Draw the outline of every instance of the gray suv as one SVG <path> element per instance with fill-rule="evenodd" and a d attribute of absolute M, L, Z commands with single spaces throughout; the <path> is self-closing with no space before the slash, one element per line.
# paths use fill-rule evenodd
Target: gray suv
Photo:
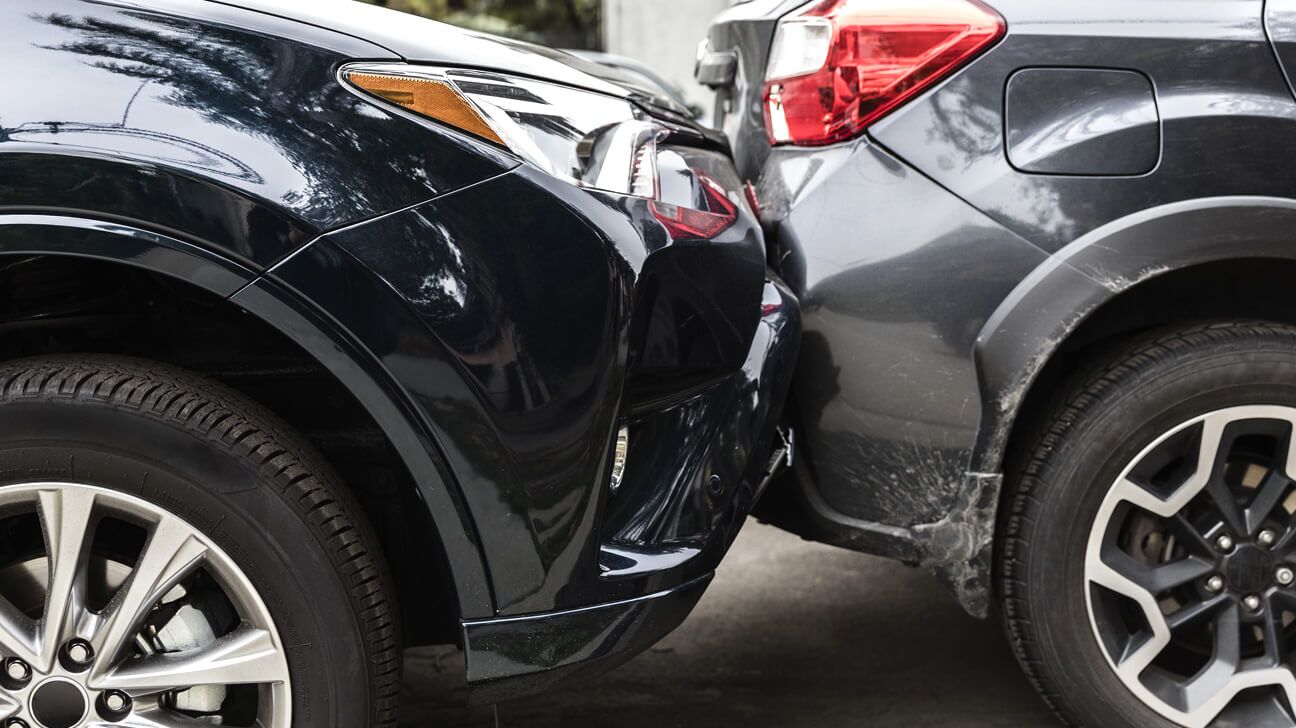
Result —
<path fill-rule="evenodd" d="M 803 302 L 804 338 L 790 405 L 798 444 L 795 467 L 763 499 L 757 515 L 807 537 L 931 568 L 974 616 L 998 615 L 1034 684 L 1067 724 L 1099 726 L 1295 725 L 1296 551 L 1296 304 L 1296 173 L 1291 162 L 1296 136 L 1296 1 L 1132 2 L 1125 0 L 755 0 L 735 5 L 718 18 L 698 54 L 698 78 L 718 91 L 715 123 L 730 135 L 740 173 L 753 183 L 771 261 Z"/>

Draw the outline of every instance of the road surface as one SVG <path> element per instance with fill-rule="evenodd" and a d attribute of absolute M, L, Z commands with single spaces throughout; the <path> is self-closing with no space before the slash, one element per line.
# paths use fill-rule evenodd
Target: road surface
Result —
<path fill-rule="evenodd" d="M 534 728 L 713 728 L 869 727 L 1053 728 L 1057 725 L 1019 672 L 996 622 L 981 622 L 966 616 L 931 575 L 888 561 L 808 542 L 753 521 L 745 528 L 701 603 L 683 626 L 651 650 L 598 680 L 553 694 L 500 706 L 500 726 Z M 407 653 L 402 727 L 486 728 L 494 724 L 491 709 L 465 709 L 461 657 L 448 649 L 419 649 Z"/>

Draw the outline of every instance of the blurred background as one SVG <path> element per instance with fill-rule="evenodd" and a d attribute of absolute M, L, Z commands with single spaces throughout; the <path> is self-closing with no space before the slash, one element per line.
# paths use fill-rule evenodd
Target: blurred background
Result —
<path fill-rule="evenodd" d="M 364 0 L 370 3 L 420 15 L 462 27 L 565 49 L 607 53 L 639 62 L 639 72 L 652 74 L 674 86 L 689 104 L 700 110 L 710 110 L 711 94 L 692 80 L 693 61 L 697 44 L 704 36 L 710 20 L 733 0 Z M 598 60 L 610 60 L 621 66 L 620 60 L 594 57 Z"/>

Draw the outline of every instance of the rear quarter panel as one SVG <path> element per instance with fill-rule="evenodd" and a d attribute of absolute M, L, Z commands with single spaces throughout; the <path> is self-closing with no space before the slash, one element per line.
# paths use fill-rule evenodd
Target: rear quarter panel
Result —
<path fill-rule="evenodd" d="M 867 139 L 820 150 L 776 150 L 765 165 L 760 188 L 767 226 L 773 229 L 803 303 L 806 338 L 795 393 L 808 455 L 802 472 L 817 537 L 934 566 L 954 584 L 965 606 L 982 614 L 988 605 L 988 568 L 1005 438 L 1026 391 L 1058 345 L 1103 301 L 1169 269 L 1229 256 L 1268 255 L 1296 256 L 1296 244 L 1271 239 L 1296 186 L 1290 153 L 1296 133 L 1296 102 L 1267 36 L 1261 0 L 1058 1 L 992 0 L 1010 28 L 1005 39 L 971 65 L 871 128 Z M 1135 72 L 1152 83 L 1162 148 L 1149 170 L 1131 174 L 1040 174 L 1014 169 L 1006 149 L 1005 90 L 1013 73 L 1032 68 L 1085 68 Z"/>

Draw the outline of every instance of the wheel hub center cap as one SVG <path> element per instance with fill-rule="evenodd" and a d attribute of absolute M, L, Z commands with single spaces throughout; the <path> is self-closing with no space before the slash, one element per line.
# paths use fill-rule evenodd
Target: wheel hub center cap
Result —
<path fill-rule="evenodd" d="M 1225 561 L 1224 574 L 1231 590 L 1248 594 L 1259 592 L 1271 585 L 1274 572 L 1274 561 L 1271 555 L 1261 548 L 1251 545 L 1243 545 Z"/>
<path fill-rule="evenodd" d="M 42 683 L 32 694 L 30 702 L 31 713 L 42 728 L 74 728 L 85 718 L 88 708 L 88 701 L 82 689 L 72 681 L 61 678 L 51 678 Z"/>

